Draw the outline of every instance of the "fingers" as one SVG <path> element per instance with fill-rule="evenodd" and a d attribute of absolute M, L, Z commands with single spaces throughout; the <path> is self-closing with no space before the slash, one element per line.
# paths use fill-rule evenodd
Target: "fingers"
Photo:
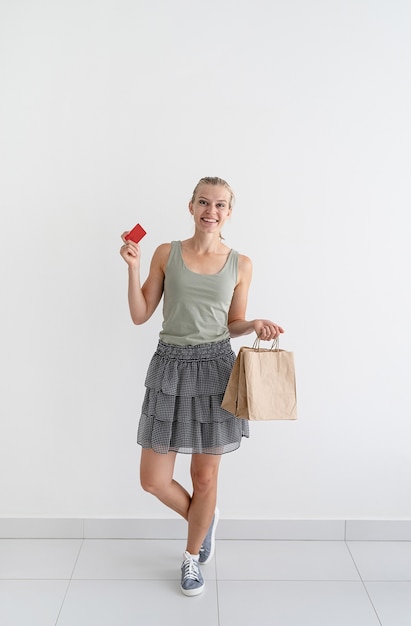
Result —
<path fill-rule="evenodd" d="M 283 328 L 277 324 L 268 320 L 260 320 L 259 327 L 257 332 L 259 339 L 269 341 L 274 339 L 284 332 Z"/>
<path fill-rule="evenodd" d="M 263 326 L 261 329 L 259 336 L 260 339 L 268 341 L 274 339 L 278 336 L 279 333 L 274 326 Z"/>
<path fill-rule="evenodd" d="M 128 231 L 125 231 L 121 236 L 124 243 L 123 244 L 120 249 L 120 253 L 122 257 L 126 260 L 126 262 L 130 261 L 130 260 L 139 258 L 140 254 L 140 250 L 139 245 L 134 242 L 130 240 L 125 240 L 125 235 L 127 235 Z"/>

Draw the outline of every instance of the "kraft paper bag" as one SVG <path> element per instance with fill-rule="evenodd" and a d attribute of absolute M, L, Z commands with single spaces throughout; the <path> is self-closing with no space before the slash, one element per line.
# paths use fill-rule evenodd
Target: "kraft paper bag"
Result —
<path fill-rule="evenodd" d="M 253 347 L 241 347 L 238 354 L 229 380 L 221 406 L 237 417 L 254 421 L 279 420 L 293 420 L 297 418 L 296 384 L 294 358 L 294 353 L 279 349 L 278 338 L 269 349 L 259 348 L 259 341 L 256 341 Z"/>

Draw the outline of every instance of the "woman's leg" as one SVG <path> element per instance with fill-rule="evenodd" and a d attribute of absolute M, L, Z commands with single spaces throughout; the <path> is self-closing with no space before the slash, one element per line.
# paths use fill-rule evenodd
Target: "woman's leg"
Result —
<path fill-rule="evenodd" d="M 191 474 L 193 485 L 193 494 L 188 511 L 188 528 L 187 551 L 191 554 L 197 555 L 211 523 L 215 511 L 217 496 L 217 487 L 218 473 L 221 457 L 217 455 L 197 454 L 192 455 L 191 470 Z"/>
<path fill-rule="evenodd" d="M 188 528 L 187 551 L 191 554 L 199 554 L 200 548 L 210 526 L 216 508 L 218 471 L 221 458 L 219 455 L 193 454 L 191 464 L 191 474 L 193 486 L 193 497 L 173 478 L 176 455 L 175 451 L 167 454 L 159 454 L 150 449 L 142 449 L 140 469 L 141 488 L 154 495 L 167 506 L 179 514 L 188 521 Z"/>
<path fill-rule="evenodd" d="M 146 491 L 154 495 L 167 506 L 179 514 L 188 521 L 188 515 L 191 502 L 191 498 L 189 494 L 173 477 L 176 456 L 176 452 L 170 452 L 166 454 L 159 454 L 150 449 L 142 449 L 140 468 L 140 477 L 142 488 Z"/>

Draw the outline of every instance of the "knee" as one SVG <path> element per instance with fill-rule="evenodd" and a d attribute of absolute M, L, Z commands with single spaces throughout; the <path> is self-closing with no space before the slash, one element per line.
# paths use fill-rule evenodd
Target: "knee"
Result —
<path fill-rule="evenodd" d="M 208 470 L 204 470 L 193 472 L 192 475 L 193 488 L 195 492 L 200 493 L 208 493 L 216 488 L 217 477 L 217 473 L 211 470 L 206 469 Z"/>
<path fill-rule="evenodd" d="M 164 491 L 165 485 L 163 480 L 159 480 L 153 477 L 142 474 L 140 477 L 140 483 L 143 490 L 153 495 L 158 496 Z"/>

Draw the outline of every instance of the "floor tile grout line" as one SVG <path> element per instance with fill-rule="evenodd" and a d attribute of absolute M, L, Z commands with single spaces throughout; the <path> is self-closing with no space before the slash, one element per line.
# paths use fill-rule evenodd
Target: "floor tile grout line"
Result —
<path fill-rule="evenodd" d="M 71 572 L 70 578 L 68 582 L 64 596 L 59 610 L 57 616 L 55 623 L 55 626 L 57 626 L 60 618 L 61 613 L 65 603 L 70 587 L 73 579 L 73 575 L 84 543 L 84 536 L 79 547 L 77 555 Z M 83 534 L 84 535 L 84 531 Z"/>
<path fill-rule="evenodd" d="M 57 626 L 58 622 L 60 618 L 61 612 L 65 603 L 66 598 L 70 587 L 71 585 L 71 579 L 67 581 L 67 585 L 63 599 L 56 618 L 55 625 L 56 626 Z"/>
<path fill-rule="evenodd" d="M 370 579 L 359 579 L 317 578 L 238 578 L 229 577 L 231 578 L 206 578 L 206 582 L 211 583 L 215 582 L 230 583 L 259 583 L 263 582 L 274 583 L 319 583 L 342 584 L 384 584 L 397 584 L 411 585 L 411 580 L 407 579 L 380 579 L 376 580 Z M 74 578 L 70 579 L 64 578 L 35 578 L 32 577 L 28 578 L 1 578 L 0 582 L 64 582 L 68 583 L 89 582 L 151 582 L 155 583 L 166 582 L 178 582 L 179 578 L 169 578 L 165 577 L 157 578 L 151 578 L 147 577 L 141 578 L 129 578 L 109 577 L 99 578 L 95 577 L 87 578 Z"/>
<path fill-rule="evenodd" d="M 410 580 L 362 580 L 329 578 L 313 578 L 311 579 L 305 578 L 231 578 L 206 578 L 207 582 L 211 583 L 214 581 L 221 582 L 240 583 L 244 582 L 251 583 L 269 582 L 270 583 L 306 583 L 355 584 L 359 583 L 382 584 L 403 584 L 410 585 Z M 157 578 L 129 578 L 109 577 L 99 578 L 95 577 L 87 578 L 74 578 L 70 579 L 64 578 L 1 578 L 0 582 L 73 582 L 152 582 L 156 583 L 163 582 L 175 582 L 179 580 L 178 578 L 169 578 L 165 577 Z"/>
<path fill-rule="evenodd" d="M 29 582 L 27 581 L 34 582 L 49 582 L 53 581 L 64 582 L 69 582 L 71 578 L 63 577 L 44 577 L 40 578 L 30 576 L 32 577 L 16 577 L 0 578 L 0 582 L 7 582 L 11 581 L 12 582 L 20 581 Z"/>
<path fill-rule="evenodd" d="M 76 559 L 71 572 L 70 581 L 73 579 L 73 575 L 77 565 L 79 557 L 83 547 L 85 541 L 84 538 L 83 538 L 79 547 L 79 548 Z"/>
<path fill-rule="evenodd" d="M 235 583 L 260 583 L 264 582 L 273 583 L 319 583 L 342 584 L 363 584 L 361 580 L 329 578 L 315 578 L 311 579 L 303 578 L 259 578 L 261 579 L 253 578 L 223 578 L 219 579 L 215 579 L 219 582 L 228 583 L 226 582 Z"/>
<path fill-rule="evenodd" d="M 382 622 L 380 619 L 369 592 L 367 588 L 366 584 L 361 574 L 353 555 L 351 551 L 347 541 L 345 541 L 346 546 L 355 567 L 357 571 L 364 589 L 367 596 L 380 625 L 383 626 Z"/>

